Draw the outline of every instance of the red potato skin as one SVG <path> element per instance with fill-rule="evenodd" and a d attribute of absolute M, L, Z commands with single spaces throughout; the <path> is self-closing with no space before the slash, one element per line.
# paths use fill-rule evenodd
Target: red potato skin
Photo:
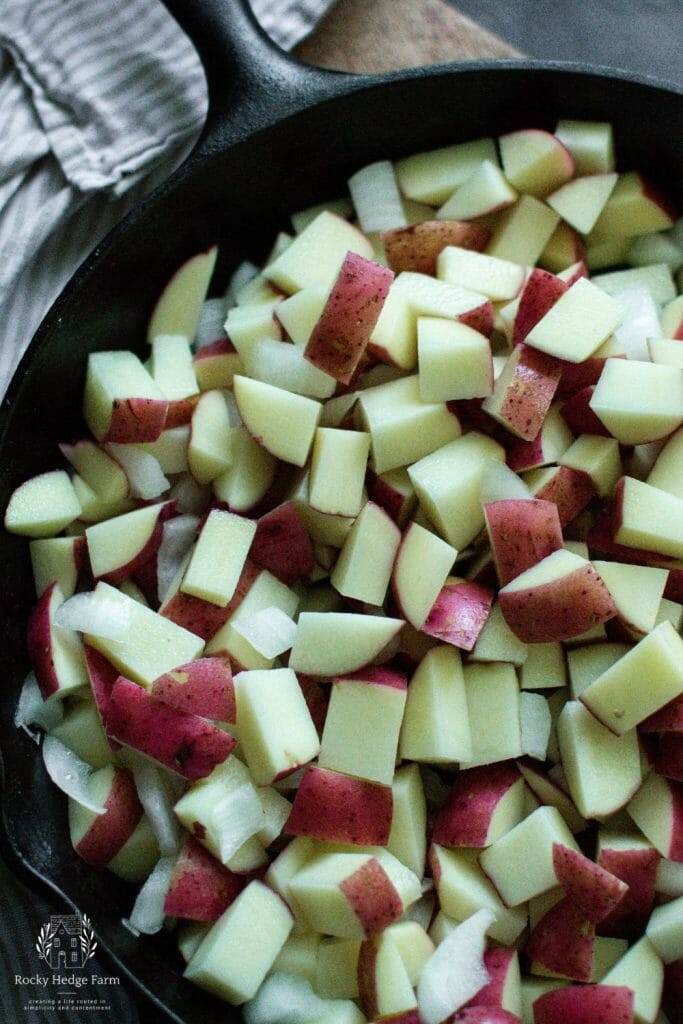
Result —
<path fill-rule="evenodd" d="M 367 482 L 369 499 L 383 509 L 396 524 L 402 528 L 406 523 L 415 505 L 415 495 L 406 496 L 394 488 L 379 476 L 368 470 Z"/>
<path fill-rule="evenodd" d="M 284 830 L 287 835 L 305 836 L 324 841 L 349 843 L 357 845 L 387 845 L 391 827 L 393 805 L 392 788 L 344 775 L 338 772 L 311 765 L 306 769 L 296 794 L 292 809 Z"/>
<path fill-rule="evenodd" d="M 512 341 L 513 346 L 523 342 L 529 333 L 568 289 L 568 284 L 548 271 L 535 268 L 529 276 L 523 288 L 513 326 Z"/>
<path fill-rule="evenodd" d="M 52 654 L 51 623 L 51 606 L 54 590 L 57 584 L 53 583 L 44 592 L 35 605 L 28 619 L 26 641 L 29 658 L 38 682 L 42 696 L 46 700 L 59 690 L 59 681 L 55 669 Z"/>
<path fill-rule="evenodd" d="M 654 766 L 657 773 L 671 780 L 683 782 L 683 735 L 671 732 L 660 736 L 659 748 L 655 757 Z"/>
<path fill-rule="evenodd" d="M 135 556 L 128 562 L 96 579 L 102 580 L 114 586 L 133 576 L 138 576 L 144 580 L 146 570 L 153 571 L 156 577 L 156 559 L 163 534 L 163 525 L 174 513 L 176 504 L 172 501 L 167 501 L 160 507 L 156 523 L 147 541 Z"/>
<path fill-rule="evenodd" d="M 329 687 L 324 687 L 318 679 L 299 673 L 297 678 L 310 714 L 319 736 L 322 737 L 323 731 L 328 709 L 330 696 Z"/>
<path fill-rule="evenodd" d="M 683 604 L 683 562 L 672 560 L 666 556 L 642 549 L 633 548 L 618 543 L 613 538 L 620 521 L 617 499 L 623 491 L 623 484 L 620 480 L 615 491 L 615 501 L 611 507 L 601 512 L 586 538 L 591 554 L 596 552 L 602 555 L 608 555 L 614 560 L 631 564 L 640 564 L 668 569 L 669 573 L 664 592 L 664 598 Z"/>
<path fill-rule="evenodd" d="M 588 564 L 551 583 L 510 593 L 503 590 L 499 593 L 500 607 L 507 624 L 519 639 L 528 643 L 556 642 L 573 638 L 616 616 L 616 607 L 608 590 L 592 565 Z"/>
<path fill-rule="evenodd" d="M 164 904 L 164 913 L 169 916 L 212 923 L 230 906 L 249 881 L 247 875 L 237 875 L 223 865 L 191 836 L 187 835 L 176 864 Z"/>
<path fill-rule="evenodd" d="M 376 965 L 378 950 L 378 937 L 374 936 L 361 942 L 357 965 L 357 976 L 360 1006 L 365 1016 L 369 1019 L 373 1019 L 379 1016 L 379 1009 L 376 986 Z"/>
<path fill-rule="evenodd" d="M 517 576 L 563 546 L 562 531 L 557 507 L 554 503 L 540 499 L 508 499 L 490 503 L 485 506 L 484 511 L 493 556 L 500 585 L 504 586 Z"/>
<path fill-rule="evenodd" d="M 538 434 L 552 402 L 560 377 L 560 369 L 555 358 L 522 344 L 513 354 L 518 360 L 515 372 L 500 406 L 500 415 L 510 426 L 518 436 L 527 441 L 533 440 Z"/>
<path fill-rule="evenodd" d="M 232 599 L 224 609 L 194 596 L 183 593 L 179 590 L 167 599 L 160 610 L 160 614 L 207 641 L 218 631 L 237 609 L 261 571 L 253 562 L 247 559 Z"/>
<path fill-rule="evenodd" d="M 107 712 L 112 688 L 118 677 L 119 673 L 107 660 L 101 653 L 88 645 L 84 645 L 85 664 L 96 707 L 103 725 L 106 721 Z M 107 736 L 107 738 L 112 750 L 118 750 L 121 745 Z"/>
<path fill-rule="evenodd" d="M 383 232 L 382 239 L 389 265 L 394 272 L 411 271 L 436 276 L 436 259 L 445 246 L 453 246 L 482 252 L 490 238 L 491 232 L 486 228 L 478 224 L 454 220 L 432 220 L 425 222 Z"/>
<path fill-rule="evenodd" d="M 534 1024 L 633 1024 L 634 993 L 632 989 L 625 987 L 598 985 L 571 986 L 546 993 L 538 998 L 533 1004 L 534 1016 Z"/>
<path fill-rule="evenodd" d="M 683 695 L 681 695 L 638 725 L 639 733 L 683 733 Z"/>
<path fill-rule="evenodd" d="M 294 502 L 286 502 L 263 516 L 258 520 L 256 532 L 250 551 L 250 559 L 258 566 L 269 571 L 284 583 L 289 585 L 312 573 L 315 562 L 313 545 Z"/>
<path fill-rule="evenodd" d="M 192 361 L 199 386 L 204 390 L 211 388 L 232 388 L 234 375 L 239 372 L 241 367 L 239 355 L 229 339 L 225 336 L 198 350 Z"/>
<path fill-rule="evenodd" d="M 577 905 L 572 896 L 566 896 L 551 908 L 541 919 L 531 933 L 526 946 L 526 953 L 530 960 L 538 963 L 547 969 L 576 981 L 588 982 L 591 976 L 595 938 L 595 926 Z"/>
<path fill-rule="evenodd" d="M 633 939 L 642 935 L 654 905 L 656 876 L 660 855 L 656 849 L 612 850 L 606 848 L 602 850 L 598 861 L 599 865 L 628 884 L 628 890 L 616 908 L 599 923 L 598 931 L 600 935 Z"/>
<path fill-rule="evenodd" d="M 166 704 L 179 710 L 206 718 L 232 723 L 236 722 L 236 704 L 232 673 L 229 659 L 221 657 L 205 657 L 181 666 L 161 676 L 154 681 L 151 688 L 152 695 Z"/>
<path fill-rule="evenodd" d="M 663 1008 L 672 1024 L 683 1024 L 683 958 L 664 966 L 664 985 Z"/>
<path fill-rule="evenodd" d="M 106 434 L 98 440 L 103 442 L 124 443 L 132 443 L 151 442 L 157 440 L 165 427 L 169 404 L 166 400 L 143 398 L 114 399 L 112 406 L 111 419 Z"/>
<path fill-rule="evenodd" d="M 432 842 L 447 848 L 480 848 L 488 845 L 488 836 L 491 819 L 500 801 L 521 777 L 517 767 L 508 763 L 502 762 L 459 772 L 444 805 L 438 813 L 433 825 Z"/>
<path fill-rule="evenodd" d="M 191 781 L 206 777 L 216 766 L 226 760 L 236 743 L 234 738 L 200 717 L 179 711 L 163 703 L 141 687 L 123 677 L 119 677 L 111 692 L 106 721 L 106 731 L 108 735 L 148 756 Z"/>
<path fill-rule="evenodd" d="M 387 296 L 394 275 L 392 271 L 349 251 L 345 258 L 336 281 L 318 322 L 314 328 L 304 353 L 307 360 L 343 384 L 349 383 L 369 340 Z"/>
<path fill-rule="evenodd" d="M 111 788 L 104 803 L 105 813 L 96 817 L 87 831 L 75 848 L 75 852 L 87 863 L 97 869 L 102 870 L 122 848 L 135 830 L 143 814 L 143 809 L 138 797 L 136 788 L 132 775 L 123 768 L 115 767 Z"/>
<path fill-rule="evenodd" d="M 421 630 L 428 635 L 466 651 L 472 651 L 489 615 L 494 595 L 490 589 L 478 583 L 466 580 L 458 580 L 444 584 Z"/>
<path fill-rule="evenodd" d="M 372 858 L 340 883 L 340 887 L 348 903 L 358 918 L 367 938 L 377 934 L 399 919 L 403 913 L 402 901 L 392 882 L 377 859 Z"/>
<path fill-rule="evenodd" d="M 553 864 L 558 882 L 586 918 L 596 924 L 617 908 L 630 888 L 623 880 L 612 874 L 603 866 L 598 865 L 582 854 L 556 842 L 553 846 Z"/>
<path fill-rule="evenodd" d="M 456 319 L 463 324 L 472 328 L 488 338 L 493 334 L 494 320 L 493 306 L 490 300 L 486 301 L 459 315 Z"/>
<path fill-rule="evenodd" d="M 532 441 L 525 441 L 515 438 L 513 442 L 508 445 L 506 452 L 506 463 L 514 472 L 519 472 L 542 466 L 553 460 L 546 458 L 543 446 L 543 427 Z"/>
<path fill-rule="evenodd" d="M 562 406 L 561 415 L 574 435 L 589 434 L 606 437 L 611 437 L 610 433 L 589 405 L 594 391 L 594 385 L 590 384 L 567 399 Z"/>
<path fill-rule="evenodd" d="M 402 673 L 390 668 L 378 665 L 373 665 L 336 678 L 333 682 L 362 682 L 371 685 L 380 685 L 400 690 L 407 690 L 408 684 L 406 676 Z"/>
<path fill-rule="evenodd" d="M 563 529 L 577 517 L 586 507 L 595 495 L 595 491 L 591 478 L 584 472 L 565 466 L 558 466 L 552 478 L 536 493 L 535 498 L 552 502 L 557 506 L 560 522 Z"/>
<path fill-rule="evenodd" d="M 174 401 L 170 401 L 166 419 L 164 429 L 169 429 L 190 423 L 194 409 L 200 396 L 197 394 L 186 398 Z"/>
<path fill-rule="evenodd" d="M 589 386 L 597 384 L 608 356 L 592 356 L 580 363 L 572 363 L 563 359 L 558 360 L 561 366 L 562 373 L 557 393 L 557 399 L 565 399 L 571 397 Z M 608 357 L 611 358 L 626 358 L 625 354 Z"/>
<path fill-rule="evenodd" d="M 679 863 L 683 863 L 683 783 L 674 780 L 666 779 L 672 802 L 672 827 L 671 844 L 667 853 L 667 858 Z"/>
<path fill-rule="evenodd" d="M 487 950 L 484 954 L 483 961 L 490 978 L 489 982 L 465 1005 L 465 1011 L 469 1008 L 475 1009 L 486 1008 L 490 1010 L 494 1008 L 502 1010 L 502 1003 L 504 996 L 504 989 L 511 967 L 517 956 L 516 950 L 500 947 Z"/>

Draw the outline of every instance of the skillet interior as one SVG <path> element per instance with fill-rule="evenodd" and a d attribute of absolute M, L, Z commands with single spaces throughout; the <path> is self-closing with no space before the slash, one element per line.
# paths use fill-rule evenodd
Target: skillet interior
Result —
<path fill-rule="evenodd" d="M 680 95 L 656 86 L 574 69 L 520 62 L 504 66 L 478 65 L 403 74 L 381 84 L 339 78 L 340 88 L 351 92 L 294 115 L 226 149 L 219 130 L 207 147 L 95 251 L 45 320 L 5 400 L 0 420 L 0 508 L 21 479 L 56 465 L 56 441 L 80 435 L 82 428 L 80 408 L 87 353 L 113 347 L 130 347 L 143 352 L 145 327 L 152 305 L 166 279 L 184 258 L 215 241 L 220 243 L 220 261 L 214 289 L 220 292 L 232 267 L 244 257 L 263 258 L 278 227 L 287 227 L 287 213 L 342 192 L 348 173 L 373 160 L 528 125 L 552 127 L 559 116 L 613 121 L 621 168 L 641 167 L 679 203 L 683 168 Z M 28 666 L 24 648 L 24 624 L 34 596 L 26 541 L 0 532 L 0 557 L 4 576 L 0 590 L 0 615 L 5 678 L 0 697 L 0 735 L 4 764 L 2 845 L 14 866 L 42 880 L 93 919 L 100 943 L 120 967 L 178 1022 L 239 1022 L 240 1014 L 182 981 L 180 959 L 169 937 L 133 938 L 119 923 L 131 908 L 134 889 L 108 874 L 98 875 L 75 857 L 68 841 L 65 800 L 46 777 L 37 747 L 11 724 L 18 691 Z"/>

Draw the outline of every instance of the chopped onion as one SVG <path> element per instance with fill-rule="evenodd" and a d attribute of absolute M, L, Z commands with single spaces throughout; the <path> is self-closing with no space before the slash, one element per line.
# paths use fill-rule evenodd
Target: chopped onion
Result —
<path fill-rule="evenodd" d="M 431 894 L 426 894 L 410 906 L 405 914 L 405 919 L 414 921 L 427 931 L 434 916 L 435 906 L 435 897 Z"/>
<path fill-rule="evenodd" d="M 140 801 L 147 815 L 151 827 L 156 837 L 162 857 L 177 854 L 180 846 L 180 831 L 173 809 L 173 800 L 160 769 L 139 756 L 132 768 L 133 775 Z"/>
<path fill-rule="evenodd" d="M 480 488 L 480 501 L 482 505 L 501 500 L 518 499 L 528 499 L 532 497 L 530 490 L 517 474 L 504 464 L 490 460 L 483 471 Z"/>
<path fill-rule="evenodd" d="M 495 920 L 495 916 L 489 909 L 481 909 L 455 928 L 439 945 L 424 965 L 418 981 L 417 993 L 419 1016 L 423 1024 L 439 1024 L 469 1001 L 490 979 L 483 960 L 486 943 L 486 931 Z"/>
<path fill-rule="evenodd" d="M 107 450 L 123 469 L 128 479 L 132 496 L 147 500 L 155 498 L 166 492 L 171 484 L 164 474 L 157 459 L 149 453 L 132 444 L 120 444 L 110 443 L 105 446 Z"/>
<path fill-rule="evenodd" d="M 121 603 L 98 591 L 76 594 L 63 603 L 58 609 L 55 615 L 55 621 L 60 627 L 117 641 L 124 639 L 130 626 L 130 609 L 126 603 Z"/>
<path fill-rule="evenodd" d="M 211 815 L 211 830 L 217 838 L 221 860 L 225 863 L 237 852 L 243 844 L 265 826 L 265 816 L 257 791 L 251 782 L 246 781 L 233 789 L 213 807 Z"/>
<path fill-rule="evenodd" d="M 657 307 L 653 299 L 650 289 L 643 283 L 635 283 L 613 294 L 613 298 L 619 306 L 622 314 L 621 325 L 615 329 L 614 336 L 618 344 L 622 347 L 628 358 L 641 361 L 651 361 L 647 344 L 648 339 L 661 337 L 661 329 Z"/>
<path fill-rule="evenodd" d="M 181 513 L 191 513 L 200 516 L 207 508 L 212 496 L 211 487 L 200 485 L 188 472 L 179 477 L 175 482 L 169 493 L 169 498 L 174 501 L 177 511 Z"/>
<path fill-rule="evenodd" d="M 57 787 L 79 804 L 98 815 L 105 813 L 106 808 L 94 802 L 91 798 L 88 791 L 88 781 L 93 772 L 93 768 L 81 759 L 55 736 L 47 735 L 43 740 L 42 754 L 45 767 L 50 777 Z"/>
<path fill-rule="evenodd" d="M 157 589 L 159 602 L 163 602 L 178 571 L 194 542 L 196 538 L 199 520 L 196 515 L 186 514 L 169 519 L 163 524 L 162 533 L 162 538 L 157 555 Z"/>
<path fill-rule="evenodd" d="M 392 163 L 388 161 L 380 161 L 367 166 L 354 174 L 348 181 L 349 188 L 361 228 L 365 232 L 380 232 L 388 229 L 405 227 L 407 223 L 400 194 L 396 180 Z"/>
<path fill-rule="evenodd" d="M 225 294 L 225 298 L 229 303 L 234 304 L 237 296 L 242 289 L 246 285 L 259 274 L 259 267 L 250 261 L 242 261 L 236 268 L 231 277 Z"/>
<path fill-rule="evenodd" d="M 203 304 L 195 337 L 195 348 L 199 349 L 216 341 L 226 337 L 224 326 L 228 305 L 225 297 L 207 299 Z"/>
<path fill-rule="evenodd" d="M 160 857 L 155 867 L 139 891 L 129 918 L 122 921 L 134 934 L 154 934 L 160 931 L 164 922 L 164 904 L 176 862 L 176 856 Z"/>
<path fill-rule="evenodd" d="M 249 642 L 252 647 L 265 658 L 274 658 L 288 650 L 293 646 L 297 631 L 297 625 L 287 614 L 277 607 L 273 606 L 241 618 L 238 614 L 232 624 L 236 632 Z"/>
<path fill-rule="evenodd" d="M 520 716 L 522 749 L 523 753 L 541 761 L 545 761 L 550 737 L 552 722 L 547 700 L 542 694 L 523 692 L 520 695 Z"/>
<path fill-rule="evenodd" d="M 58 699 L 48 701 L 44 700 L 34 673 L 30 672 L 25 678 L 14 715 L 14 725 L 24 730 L 37 743 L 39 734 L 31 729 L 31 725 L 37 726 L 44 731 L 49 732 L 63 721 L 63 703 Z"/>
<path fill-rule="evenodd" d="M 254 998 L 244 1006 L 243 1017 L 245 1024 L 301 1024 L 305 1021 L 324 1021 L 343 1014 L 348 1009 L 348 1019 L 356 1019 L 357 1014 L 352 1016 L 353 1004 L 348 1000 L 335 1000 L 323 999 L 314 992 L 309 981 L 301 977 L 282 973 L 273 973 L 264 981 Z"/>

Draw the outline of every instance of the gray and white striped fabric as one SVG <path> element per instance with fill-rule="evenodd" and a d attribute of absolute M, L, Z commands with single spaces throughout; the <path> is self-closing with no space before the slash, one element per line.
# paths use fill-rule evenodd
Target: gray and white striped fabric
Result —
<path fill-rule="evenodd" d="M 159 0 L 8 0 L 0 6 L 0 229 L 0 396 L 4 393 L 14 368 L 48 307 L 85 256 L 128 209 L 179 165 L 193 146 L 207 114 L 206 78 L 193 46 Z M 290 48 L 311 29 L 334 0 L 254 0 L 255 13 L 281 46 Z"/>

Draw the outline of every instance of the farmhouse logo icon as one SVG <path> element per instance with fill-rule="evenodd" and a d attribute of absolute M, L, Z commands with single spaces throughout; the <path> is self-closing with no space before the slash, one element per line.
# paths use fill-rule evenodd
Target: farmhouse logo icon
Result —
<path fill-rule="evenodd" d="M 49 922 L 41 927 L 36 946 L 39 957 L 49 966 L 54 969 L 64 969 L 83 968 L 94 955 L 97 945 L 91 923 L 88 917 L 77 914 L 71 915 L 53 915 Z"/>

